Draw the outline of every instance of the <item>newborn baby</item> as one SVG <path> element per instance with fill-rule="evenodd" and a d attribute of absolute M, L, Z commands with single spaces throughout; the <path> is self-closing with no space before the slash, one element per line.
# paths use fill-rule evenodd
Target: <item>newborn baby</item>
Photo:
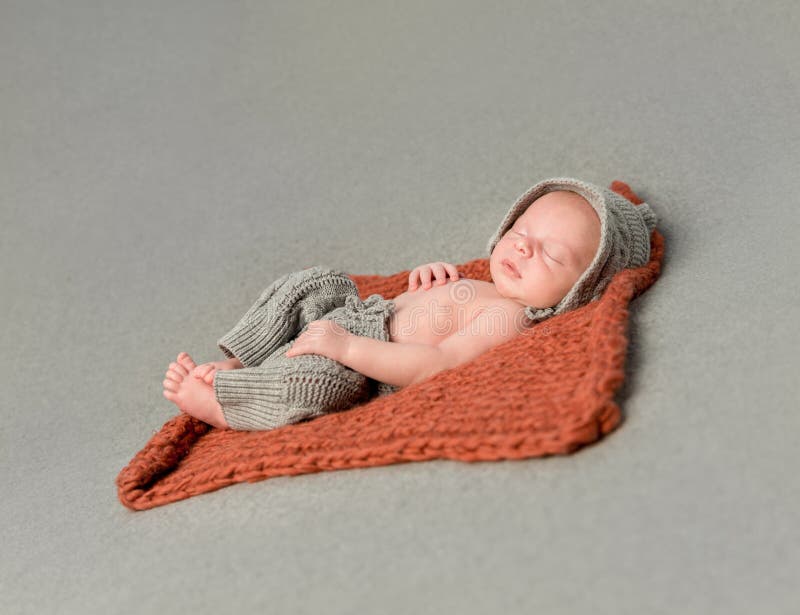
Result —
<path fill-rule="evenodd" d="M 420 266 L 409 273 L 408 290 L 389 301 L 377 294 L 362 302 L 353 283 L 344 274 L 318 267 L 285 276 L 268 288 L 235 328 L 218 343 L 229 360 L 196 365 L 188 354 L 181 353 L 165 374 L 164 393 L 179 409 L 216 427 L 243 429 L 270 429 L 355 405 L 371 396 L 370 382 L 379 383 L 379 394 L 387 394 L 467 362 L 495 346 L 516 337 L 531 325 L 599 298 L 614 274 L 627 267 L 640 267 L 649 261 L 650 235 L 657 219 L 646 203 L 636 206 L 612 191 L 572 178 L 556 178 L 539 182 L 520 197 L 507 214 L 488 246 L 491 282 L 462 278 L 455 266 L 443 262 Z"/>

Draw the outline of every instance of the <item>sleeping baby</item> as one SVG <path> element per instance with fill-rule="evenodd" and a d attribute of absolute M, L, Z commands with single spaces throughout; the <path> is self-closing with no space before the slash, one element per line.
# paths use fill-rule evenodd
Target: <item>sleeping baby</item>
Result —
<path fill-rule="evenodd" d="M 574 178 L 554 178 L 538 182 L 516 200 L 488 245 L 491 282 L 463 278 L 454 265 L 440 262 L 417 267 L 409 273 L 408 289 L 390 301 L 376 293 L 361 301 L 356 285 L 345 273 L 324 267 L 314 267 L 284 275 L 273 282 L 218 344 L 228 360 L 197 365 L 187 353 L 181 353 L 167 369 L 163 395 L 183 411 L 216 427 L 244 430 L 268 430 L 349 408 L 376 396 L 387 395 L 471 360 L 493 347 L 516 337 L 537 323 L 598 299 L 617 271 L 646 265 L 650 256 L 650 236 L 657 219 L 647 203 L 636 206 L 617 193 Z"/>

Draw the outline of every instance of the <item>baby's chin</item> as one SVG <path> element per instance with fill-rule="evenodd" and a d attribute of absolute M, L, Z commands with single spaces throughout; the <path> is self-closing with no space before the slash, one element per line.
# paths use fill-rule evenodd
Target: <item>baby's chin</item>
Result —
<path fill-rule="evenodd" d="M 518 289 L 507 283 L 505 278 L 501 276 L 497 277 L 492 277 L 496 292 L 503 297 L 514 301 L 521 306 L 525 307 L 532 306 L 536 306 L 543 310 L 547 307 L 553 307 L 559 303 L 566 294 L 563 295 L 554 301 L 551 300 L 545 308 L 539 307 L 543 302 L 541 296 L 536 296 L 520 297 L 517 295 Z"/>
<path fill-rule="evenodd" d="M 532 306 L 536 309 L 545 309 L 549 307 L 555 307 L 561 300 L 561 298 L 556 301 L 550 301 L 547 306 L 542 306 L 542 302 L 540 298 L 536 297 L 530 297 L 526 298 L 504 293 L 502 289 L 498 288 L 498 294 L 515 302 L 522 307 L 527 307 Z"/>

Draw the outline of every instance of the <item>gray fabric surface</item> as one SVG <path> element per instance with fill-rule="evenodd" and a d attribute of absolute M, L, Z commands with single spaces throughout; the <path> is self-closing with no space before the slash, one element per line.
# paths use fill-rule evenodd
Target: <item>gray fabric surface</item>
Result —
<path fill-rule="evenodd" d="M 798 475 L 798 192 L 800 76 L 797 3 L 503 3 L 501 11 L 479 2 L 327 3 L 25 2 L 0 3 L 0 226 L 3 419 L 0 429 L 0 613 L 284 612 L 301 613 L 791 613 L 799 602 L 800 482 Z M 627 379 L 619 397 L 625 422 L 605 440 L 569 456 L 501 463 L 426 462 L 280 478 L 236 486 L 137 514 L 119 504 L 113 479 L 153 433 L 178 410 L 161 395 L 164 371 L 182 349 L 200 361 L 222 359 L 215 340 L 279 273 L 323 263 L 347 272 L 388 274 L 438 259 L 455 263 L 483 256 L 485 242 L 515 198 L 537 179 L 564 175 L 602 184 L 623 179 L 654 208 L 667 248 L 662 278 L 632 305 Z"/>

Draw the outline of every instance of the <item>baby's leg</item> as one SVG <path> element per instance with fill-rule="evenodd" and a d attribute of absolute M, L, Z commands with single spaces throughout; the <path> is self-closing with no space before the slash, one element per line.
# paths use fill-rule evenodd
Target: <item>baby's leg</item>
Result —
<path fill-rule="evenodd" d="M 290 342 L 277 349 L 273 356 L 265 360 L 261 365 L 234 370 L 216 372 L 213 384 L 216 398 L 220 405 L 228 427 L 239 430 L 269 430 L 332 412 L 345 410 L 367 399 L 370 395 L 368 378 L 336 361 L 320 355 L 301 355 L 289 358 L 283 355 L 294 342 Z"/>
<path fill-rule="evenodd" d="M 277 348 L 297 336 L 305 326 L 335 308 L 343 305 L 348 295 L 359 295 L 355 284 L 345 273 L 319 266 L 281 276 L 265 289 L 236 325 L 217 342 L 226 357 L 238 359 L 244 367 L 255 367 L 274 354 Z"/>

